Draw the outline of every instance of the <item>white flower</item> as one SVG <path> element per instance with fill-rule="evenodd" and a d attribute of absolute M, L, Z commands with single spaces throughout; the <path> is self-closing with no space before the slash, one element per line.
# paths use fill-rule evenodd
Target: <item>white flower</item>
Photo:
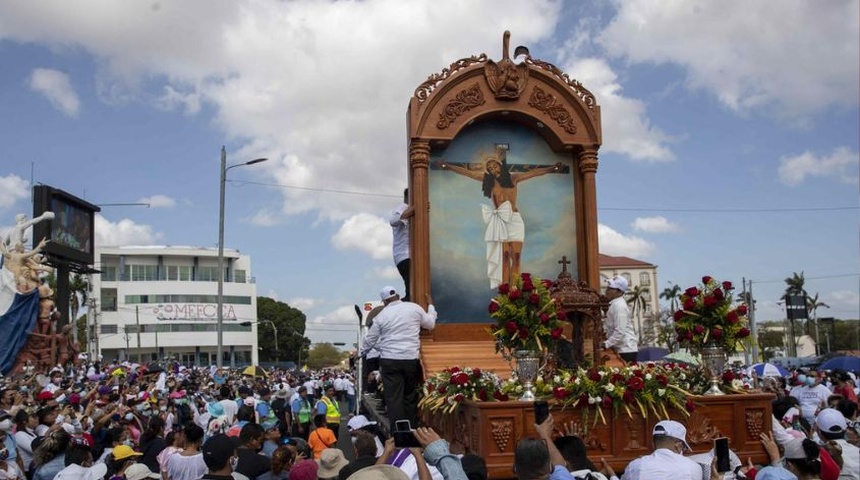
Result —
<path fill-rule="evenodd" d="M 615 387 L 612 383 L 608 384 L 604 387 L 607 392 L 612 392 L 615 388 Z"/>
<path fill-rule="evenodd" d="M 684 380 L 686 379 L 686 375 L 683 373 L 681 373 L 678 378 L 680 379 L 678 380 Z"/>
<path fill-rule="evenodd" d="M 575 384 L 573 385 L 580 385 L 581 381 L 580 377 L 577 377 L 573 383 Z"/>
<path fill-rule="evenodd" d="M 598 398 L 589 396 L 588 403 L 591 405 L 598 403 L 601 400 Z"/>
<path fill-rule="evenodd" d="M 605 370 L 601 370 L 598 372 L 600 377 L 603 377 L 607 375 L 607 372 Z"/>
<path fill-rule="evenodd" d="M 562 380 L 560 376 L 556 375 L 554 376 L 553 377 L 553 383 L 561 383 Z"/>
<path fill-rule="evenodd" d="M 666 390 L 667 389 L 658 389 L 658 396 L 663 397 L 661 396 L 665 396 Z"/>
<path fill-rule="evenodd" d="M 731 384 L 733 389 L 742 389 L 744 386 L 743 380 L 739 379 L 734 379 Z"/>
<path fill-rule="evenodd" d="M 651 373 L 647 373 L 645 376 L 645 380 L 648 381 L 652 380 L 652 375 Z"/>

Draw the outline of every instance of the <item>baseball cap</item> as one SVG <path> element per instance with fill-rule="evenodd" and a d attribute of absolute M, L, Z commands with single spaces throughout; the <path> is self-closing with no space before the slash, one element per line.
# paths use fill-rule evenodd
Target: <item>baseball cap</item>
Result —
<path fill-rule="evenodd" d="M 125 476 L 126 480 L 143 480 L 148 478 L 155 479 L 159 479 L 162 477 L 157 473 L 150 471 L 146 464 L 140 463 L 135 463 L 127 468 L 125 472 Z"/>
<path fill-rule="evenodd" d="M 214 465 L 223 461 L 233 455 L 237 446 L 231 438 L 224 434 L 217 434 L 208 439 L 202 446 L 202 452 L 204 460 L 207 466 Z"/>
<path fill-rule="evenodd" d="M 130 447 L 126 445 L 119 445 L 114 448 L 112 452 L 113 458 L 116 460 L 121 460 L 129 458 L 135 456 L 142 456 L 142 453 L 136 452 Z"/>
<path fill-rule="evenodd" d="M 409 480 L 410 477 L 401 469 L 392 465 L 375 465 L 361 469 L 354 473 L 347 478 L 347 480 Z M 293 479 L 291 470 L 290 479 Z"/>
<path fill-rule="evenodd" d="M 652 435 L 657 436 L 667 436 L 681 441 L 687 450 L 692 450 L 686 440 L 686 428 L 679 422 L 671 420 L 666 420 L 657 423 L 652 431 Z"/>
<path fill-rule="evenodd" d="M 795 438 L 788 441 L 784 446 L 784 458 L 789 459 L 806 459 L 808 458 L 803 446 L 805 438 Z"/>
<path fill-rule="evenodd" d="M 353 431 L 360 429 L 368 425 L 375 425 L 376 422 L 369 421 L 367 417 L 363 415 L 357 415 L 348 420 L 347 426 L 348 430 Z"/>
<path fill-rule="evenodd" d="M 841 412 L 832 408 L 827 408 L 820 411 L 817 416 L 815 422 L 819 429 L 822 432 L 837 434 L 847 431 L 847 423 L 845 418 Z"/>
<path fill-rule="evenodd" d="M 396 289 L 392 286 L 386 286 L 381 289 L 380 294 L 380 298 L 384 301 L 389 299 L 397 295 Z"/>
<path fill-rule="evenodd" d="M 278 427 L 279 425 L 279 421 L 277 420 L 267 420 L 263 422 L 262 421 L 261 426 L 265 431 L 269 431 Z"/>
<path fill-rule="evenodd" d="M 289 475 L 290 480 L 317 480 L 317 473 L 319 468 L 317 462 L 313 460 L 306 459 L 296 463 L 290 468 Z"/>
<path fill-rule="evenodd" d="M 614 276 L 611 280 L 607 280 L 607 287 L 610 288 L 616 289 L 622 292 L 622 293 L 626 293 L 628 289 L 628 282 L 625 277 L 618 276 Z"/>

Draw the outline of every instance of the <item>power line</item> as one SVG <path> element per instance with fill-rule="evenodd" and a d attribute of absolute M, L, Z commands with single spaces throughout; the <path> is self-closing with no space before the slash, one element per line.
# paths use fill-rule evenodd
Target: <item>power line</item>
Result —
<path fill-rule="evenodd" d="M 804 277 L 804 281 L 813 280 L 828 279 L 837 278 L 856 277 L 860 276 L 860 273 L 848 273 L 844 274 L 840 274 L 828 275 L 813 277 Z M 764 283 L 784 283 L 786 279 L 774 280 L 750 280 L 751 283 L 761 284 Z"/>
<path fill-rule="evenodd" d="M 228 180 L 228 182 L 240 185 L 249 184 L 254 185 L 267 186 L 277 188 L 302 190 L 319 192 L 345 194 L 349 195 L 370 196 L 389 198 L 402 198 L 402 195 L 395 195 L 365 192 L 361 192 L 344 190 L 306 187 L 260 182 L 237 180 Z"/>

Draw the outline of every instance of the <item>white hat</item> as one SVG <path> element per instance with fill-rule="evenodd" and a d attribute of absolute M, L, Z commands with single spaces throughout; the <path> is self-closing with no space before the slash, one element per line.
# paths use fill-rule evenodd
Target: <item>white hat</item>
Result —
<path fill-rule="evenodd" d="M 389 299 L 397 295 L 396 289 L 392 286 L 386 286 L 381 289 L 380 293 L 380 297 L 382 301 L 384 301 Z"/>
<path fill-rule="evenodd" d="M 374 425 L 378 422 L 373 422 L 368 420 L 366 416 L 362 415 L 357 415 L 348 420 L 347 426 L 348 430 L 353 431 L 360 429 L 368 425 Z"/>
<path fill-rule="evenodd" d="M 374 465 L 357 471 L 348 477 L 347 480 L 409 480 L 410 477 L 401 469 L 392 465 Z"/>
<path fill-rule="evenodd" d="M 611 280 L 607 280 L 607 287 L 619 290 L 623 293 L 626 293 L 628 289 L 628 282 L 625 277 L 618 276 L 614 276 Z"/>
<path fill-rule="evenodd" d="M 346 466 L 349 462 L 345 457 L 343 451 L 337 448 L 326 448 L 321 453 L 320 457 L 317 461 L 319 465 L 317 476 L 321 478 L 325 478 L 336 477 L 342 468 Z"/>
<path fill-rule="evenodd" d="M 135 463 L 127 468 L 125 472 L 125 476 L 127 480 L 143 480 L 148 478 L 155 479 L 161 479 L 160 475 L 151 471 L 145 464 L 141 463 Z"/>
<path fill-rule="evenodd" d="M 666 420 L 657 423 L 652 431 L 652 435 L 657 436 L 667 436 L 678 440 L 682 442 L 687 450 L 692 450 L 686 440 L 686 428 L 679 422 L 671 420 Z"/>
<path fill-rule="evenodd" d="M 841 412 L 832 408 L 827 408 L 821 410 L 817 415 L 815 422 L 818 427 L 819 431 L 827 433 L 835 434 L 844 433 L 847 429 L 847 423 L 845 418 Z"/>

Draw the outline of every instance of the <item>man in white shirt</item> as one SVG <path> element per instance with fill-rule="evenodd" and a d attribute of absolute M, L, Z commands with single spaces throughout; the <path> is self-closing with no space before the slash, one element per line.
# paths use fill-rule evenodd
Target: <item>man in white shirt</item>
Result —
<path fill-rule="evenodd" d="M 703 480 L 703 471 L 699 464 L 692 460 L 683 456 L 681 452 L 691 449 L 686 441 L 686 428 L 678 422 L 670 420 L 666 420 L 657 423 L 652 432 L 655 450 L 652 454 L 637 458 L 628 464 L 622 476 L 622 480 L 638 480 L 661 479 L 684 480 Z M 619 480 L 604 459 L 602 472 L 610 476 L 610 480 Z"/>
<path fill-rule="evenodd" d="M 814 423 L 816 412 L 820 409 L 826 407 L 828 397 L 833 393 L 826 387 L 818 383 L 817 378 L 814 374 L 806 375 L 800 374 L 797 378 L 799 384 L 791 389 L 789 395 L 798 399 L 800 403 L 801 415 L 810 425 Z"/>
<path fill-rule="evenodd" d="M 820 411 L 816 417 L 815 426 L 822 441 L 834 441 L 842 448 L 842 453 L 843 465 L 838 480 L 860 480 L 860 448 L 849 443 L 845 440 L 845 436 L 847 429 L 847 421 L 841 412 L 835 409 L 827 408 Z"/>
<path fill-rule="evenodd" d="M 625 362 L 635 362 L 638 351 L 638 343 L 629 308 L 624 296 L 628 289 L 628 281 L 624 277 L 616 276 L 607 282 L 606 296 L 610 301 L 604 324 L 604 329 L 606 336 L 605 347 L 616 351 Z"/>
<path fill-rule="evenodd" d="M 394 262 L 404 282 L 405 290 L 404 301 L 409 301 L 410 289 L 410 262 L 409 239 L 409 225 L 408 220 L 414 213 L 413 208 L 408 205 L 408 189 L 405 189 L 403 203 L 391 212 L 389 219 L 389 223 L 392 229 L 393 239 L 393 254 Z"/>
<path fill-rule="evenodd" d="M 417 427 L 417 414 L 418 392 L 422 376 L 422 371 L 419 358 L 420 342 L 419 335 L 422 328 L 432 330 L 435 326 L 437 313 L 428 294 L 428 312 L 415 303 L 402 301 L 394 288 L 386 285 L 379 295 L 386 307 L 375 317 L 373 325 L 364 338 L 361 348 L 361 356 L 365 355 L 375 347 L 380 353 L 380 369 L 382 373 L 383 394 L 387 405 L 391 432 L 397 420 L 405 419 L 410 421 L 413 427 Z"/>

